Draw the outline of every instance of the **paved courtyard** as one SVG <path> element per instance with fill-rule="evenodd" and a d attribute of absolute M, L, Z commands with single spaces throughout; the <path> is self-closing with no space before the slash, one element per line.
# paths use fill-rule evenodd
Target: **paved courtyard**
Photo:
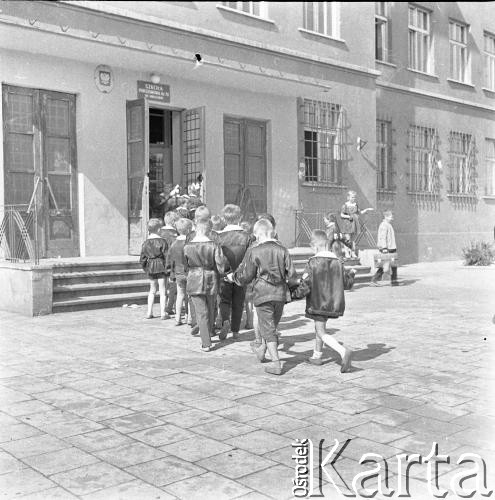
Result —
<path fill-rule="evenodd" d="M 322 438 L 325 457 L 337 439 L 341 445 L 350 439 L 332 468 L 330 477 L 323 475 L 322 490 L 326 498 L 342 498 L 337 488 L 346 493 L 356 473 L 368 470 L 358 462 L 364 453 L 379 453 L 389 464 L 390 487 L 396 490 L 406 471 L 397 466 L 396 454 L 417 453 L 427 456 L 437 441 L 440 455 L 450 455 L 451 464 L 439 464 L 439 488 L 450 488 L 452 478 L 463 466 L 456 463 L 462 452 L 478 453 L 486 462 L 489 487 L 494 488 L 495 468 L 494 341 L 495 269 L 467 269 L 457 262 L 410 265 L 400 269 L 401 287 L 359 285 L 346 295 L 347 307 L 345 317 L 327 323 L 337 337 L 355 350 L 354 371 L 341 375 L 335 352 L 324 351 L 325 365 L 318 367 L 305 363 L 313 348 L 312 323 L 304 317 L 304 301 L 287 305 L 282 324 L 281 356 L 285 363 L 283 376 L 267 376 L 248 348 L 253 332 L 244 331 L 237 342 L 216 343 L 212 353 L 201 353 L 199 339 L 190 336 L 188 326 L 174 327 L 174 321 L 144 320 L 144 307 L 60 314 L 32 319 L 0 312 L 0 494 L 3 498 L 56 499 L 231 499 L 292 499 L 294 439 L 311 438 L 316 447 Z M 412 498 L 434 498 L 427 488 L 427 464 L 411 466 L 410 490 Z M 475 478 L 465 482 L 463 492 L 475 487 Z M 371 479 L 365 486 L 371 488 L 377 483 Z"/>

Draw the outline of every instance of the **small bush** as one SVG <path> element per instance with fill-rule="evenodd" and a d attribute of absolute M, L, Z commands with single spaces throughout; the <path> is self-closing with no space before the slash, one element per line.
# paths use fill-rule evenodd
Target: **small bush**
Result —
<path fill-rule="evenodd" d="M 462 249 L 464 260 L 464 264 L 468 266 L 488 266 L 492 264 L 495 260 L 495 251 L 494 247 L 491 243 L 487 243 L 482 241 L 475 242 L 471 242 L 469 247 L 466 247 Z"/>

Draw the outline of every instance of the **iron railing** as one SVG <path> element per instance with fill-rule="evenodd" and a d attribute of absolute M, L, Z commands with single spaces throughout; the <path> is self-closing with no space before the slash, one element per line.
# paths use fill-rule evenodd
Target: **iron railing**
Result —
<path fill-rule="evenodd" d="M 0 206 L 0 259 L 12 262 L 27 262 L 38 264 L 39 260 L 38 221 L 38 212 L 34 203 L 29 205 L 8 205 Z"/>

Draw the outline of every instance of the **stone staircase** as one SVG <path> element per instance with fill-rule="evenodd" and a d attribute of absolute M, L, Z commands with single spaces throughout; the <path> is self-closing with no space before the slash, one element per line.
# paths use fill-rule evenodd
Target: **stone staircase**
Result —
<path fill-rule="evenodd" d="M 84 259 L 71 259 L 59 261 L 55 260 L 53 264 L 53 303 L 52 312 L 56 313 L 112 307 L 119 307 L 125 304 L 142 304 L 146 303 L 149 287 L 147 279 L 138 262 L 138 257 L 128 256 L 120 257 Z M 303 247 L 290 250 L 297 272 L 301 275 L 307 261 L 313 254 L 310 248 Z M 357 259 L 353 261 L 348 261 L 345 266 L 355 268 L 357 272 L 355 282 L 367 282 L 371 279 L 370 268 L 359 264 Z M 156 301 L 160 300 L 157 293 Z"/>

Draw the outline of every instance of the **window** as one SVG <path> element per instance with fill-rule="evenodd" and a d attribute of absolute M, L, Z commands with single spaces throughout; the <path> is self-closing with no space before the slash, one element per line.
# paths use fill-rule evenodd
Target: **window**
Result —
<path fill-rule="evenodd" d="M 485 159 L 486 177 L 485 194 L 491 196 L 495 196 L 495 139 L 485 139 Z"/>
<path fill-rule="evenodd" d="M 475 156 L 475 143 L 474 138 L 470 134 L 458 132 L 451 132 L 449 137 L 450 149 L 450 168 L 449 193 L 453 195 L 467 195 L 474 196 L 476 193 L 476 179 Z"/>
<path fill-rule="evenodd" d="M 430 13 L 417 7 L 409 5 L 409 18 L 408 22 L 409 34 L 409 68 L 418 71 L 428 73 L 432 72 L 431 55 Z"/>
<path fill-rule="evenodd" d="M 387 121 L 377 120 L 376 125 L 376 151 L 377 173 L 377 190 L 390 191 L 394 190 L 393 181 L 392 158 L 392 135 L 391 122 Z"/>
<path fill-rule="evenodd" d="M 389 61 L 390 48 L 389 35 L 388 2 L 375 2 L 376 9 L 375 18 L 375 59 L 381 61 Z"/>
<path fill-rule="evenodd" d="M 267 6 L 265 2 L 258 2 L 250 1 L 246 2 L 238 1 L 232 2 L 223 2 L 223 6 L 251 15 L 264 18 L 268 17 Z"/>
<path fill-rule="evenodd" d="M 468 69 L 467 33 L 467 26 L 453 21 L 449 23 L 450 58 L 450 75 L 452 79 L 461 82 L 468 82 L 469 78 Z"/>
<path fill-rule="evenodd" d="M 438 152 L 438 137 L 436 129 L 427 127 L 413 125 L 409 129 L 409 138 L 408 142 L 409 156 L 409 176 L 408 193 L 425 193 L 435 195 L 439 194 L 440 190 Z"/>
<path fill-rule="evenodd" d="M 340 37 L 339 20 L 339 2 L 303 2 L 303 27 L 307 30 L 331 37 L 338 38 Z"/>
<path fill-rule="evenodd" d="M 338 185 L 342 185 L 342 137 L 343 133 L 342 126 L 342 109 L 340 105 L 317 101 L 304 100 L 304 160 L 305 166 L 304 181 Z"/>
<path fill-rule="evenodd" d="M 495 91 L 495 36 L 487 33 L 484 33 L 484 57 L 485 79 L 485 84 L 486 88 L 490 90 Z"/>

